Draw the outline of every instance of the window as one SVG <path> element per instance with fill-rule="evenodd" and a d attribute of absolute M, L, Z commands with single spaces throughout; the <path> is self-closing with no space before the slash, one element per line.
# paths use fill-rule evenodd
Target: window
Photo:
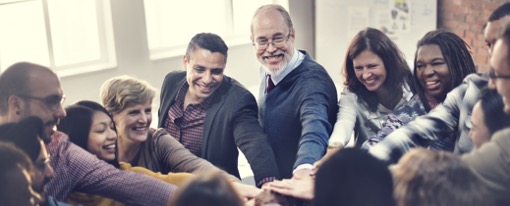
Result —
<path fill-rule="evenodd" d="M 151 59 L 156 59 L 182 55 L 188 42 L 196 33 L 203 32 L 211 32 L 220 35 L 226 42 L 230 46 L 249 43 L 250 27 L 251 19 L 254 12 L 258 7 L 264 4 L 277 3 L 288 8 L 288 0 L 188 0 L 184 1 L 164 0 L 145 0 L 144 3 L 145 10 L 148 42 L 149 49 L 151 54 Z"/>
<path fill-rule="evenodd" d="M 113 44 L 113 38 L 110 9 L 110 2 L 102 0 L 13 0 L 9 1 L 0 1 L 0 27 L 2 31 L 0 35 L 0 68 L 4 69 L 17 61 L 29 61 L 40 64 L 46 65 L 55 70 L 60 76 L 64 76 L 91 71 L 114 67 L 116 62 Z"/>

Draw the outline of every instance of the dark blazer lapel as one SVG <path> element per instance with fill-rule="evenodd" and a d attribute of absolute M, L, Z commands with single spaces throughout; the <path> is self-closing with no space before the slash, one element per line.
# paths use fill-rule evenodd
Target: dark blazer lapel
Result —
<path fill-rule="evenodd" d="M 186 75 L 187 74 L 183 71 L 178 71 L 180 72 L 172 72 L 168 74 L 164 81 L 163 86 L 161 90 L 160 101 L 160 110 L 158 111 L 159 121 L 158 127 L 164 127 L 164 121 L 168 116 L 168 111 L 171 105 L 175 102 L 175 98 L 180 88 L 184 83 Z"/>
<path fill-rule="evenodd" d="M 211 133 L 212 124 L 220 109 L 226 101 L 225 100 L 228 91 L 231 85 L 230 78 L 224 76 L 221 86 L 214 93 L 212 97 L 213 98 L 207 110 L 206 116 L 204 122 L 203 130 L 202 151 L 202 157 L 206 158 L 207 150 L 209 142 L 211 136 L 220 135 Z M 219 119 L 218 121 L 226 121 L 223 119 Z"/>

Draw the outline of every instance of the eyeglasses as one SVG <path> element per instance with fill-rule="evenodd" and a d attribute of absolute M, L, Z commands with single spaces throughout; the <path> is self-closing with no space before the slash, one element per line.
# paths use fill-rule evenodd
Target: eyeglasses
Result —
<path fill-rule="evenodd" d="M 35 97 L 27 95 L 16 95 L 26 99 L 33 99 L 41 101 L 44 105 L 52 111 L 56 111 L 59 107 L 63 105 L 65 101 L 65 95 L 60 96 L 56 95 L 52 95 L 45 97 Z"/>
<path fill-rule="evenodd" d="M 494 80 L 499 78 L 500 79 L 510 79 L 510 75 L 496 75 L 495 71 L 493 70 L 495 69 L 491 69 L 489 73 L 489 77 Z"/>
<path fill-rule="evenodd" d="M 290 36 L 291 32 L 289 32 L 287 36 L 280 35 L 273 38 L 271 42 L 267 39 L 258 39 L 254 44 L 255 47 L 259 50 L 264 50 L 268 48 L 271 43 L 274 47 L 279 48 L 283 47 L 285 42 L 290 38 Z"/>

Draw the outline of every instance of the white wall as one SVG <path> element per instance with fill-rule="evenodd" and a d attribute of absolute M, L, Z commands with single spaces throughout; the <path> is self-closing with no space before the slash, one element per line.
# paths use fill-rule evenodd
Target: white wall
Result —
<path fill-rule="evenodd" d="M 342 86 L 343 80 L 341 73 L 341 69 L 344 63 L 347 48 L 352 39 L 359 30 L 349 29 L 349 26 L 365 28 L 369 26 L 380 29 L 381 18 L 376 14 L 381 11 L 387 11 L 389 16 L 391 10 L 391 4 L 398 1 L 376 0 L 316 0 L 315 32 L 316 36 L 315 41 L 316 55 L 316 60 L 324 66 L 337 85 Z M 413 64 L 417 41 L 423 37 L 427 32 L 436 29 L 437 9 L 437 0 L 406 0 L 410 5 L 410 25 L 408 31 L 396 32 L 396 34 L 389 36 L 397 45 L 404 54 L 410 66 Z M 349 13 L 349 8 L 366 9 L 366 15 L 352 15 L 357 21 L 353 20 L 350 26 Z M 337 90 L 342 89 L 337 86 Z M 361 19 L 368 21 L 359 21 Z"/>
<path fill-rule="evenodd" d="M 155 87 L 160 89 L 164 76 L 170 71 L 182 69 L 182 56 L 163 59 L 153 61 L 149 59 L 149 54 L 145 29 L 143 1 L 139 0 L 111 0 L 112 16 L 116 53 L 118 66 L 111 69 L 61 78 L 62 86 L 67 97 L 66 104 L 71 104 L 77 101 L 86 99 L 89 100 L 99 101 L 99 90 L 102 83 L 107 79 L 114 76 L 125 74 L 137 77 L 145 80 L 149 82 Z M 259 80 L 258 73 L 258 69 L 259 65 L 255 57 L 253 45 L 249 44 L 244 45 L 234 46 L 229 47 L 229 54 L 226 71 L 226 75 L 235 78 L 248 88 L 256 88 Z M 314 34 L 313 29 L 314 13 L 314 0 L 300 0 L 298 1 L 289 1 L 289 9 L 294 20 L 296 31 L 296 47 L 307 50 L 312 54 L 314 53 Z M 156 107 L 160 100 L 159 99 L 154 101 Z M 180 28 L 174 28 L 177 33 Z M 183 49 L 182 54 L 186 51 Z M 249 39 L 249 35 L 245 38 Z"/>

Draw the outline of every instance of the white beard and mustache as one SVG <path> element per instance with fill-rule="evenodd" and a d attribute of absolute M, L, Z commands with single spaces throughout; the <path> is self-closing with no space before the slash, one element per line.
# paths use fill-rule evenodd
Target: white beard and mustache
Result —
<path fill-rule="evenodd" d="M 268 68 L 264 62 L 262 65 L 262 66 L 266 72 L 267 73 L 272 76 L 277 76 L 282 73 L 289 63 L 291 57 L 281 50 L 278 50 L 273 53 L 268 55 L 266 55 L 262 56 L 262 60 L 264 61 L 264 58 L 267 57 L 275 56 L 279 55 L 283 55 L 283 60 L 282 64 L 276 67 L 272 68 Z"/>

